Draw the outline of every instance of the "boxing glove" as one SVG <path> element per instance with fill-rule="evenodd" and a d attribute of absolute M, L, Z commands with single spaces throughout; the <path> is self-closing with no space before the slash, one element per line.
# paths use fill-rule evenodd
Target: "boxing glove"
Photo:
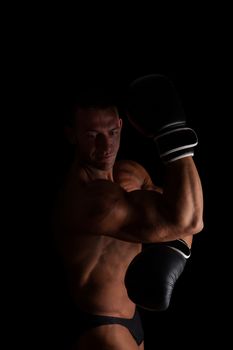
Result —
<path fill-rule="evenodd" d="M 160 157 L 165 164 L 181 158 L 194 155 L 194 148 L 198 142 L 197 136 L 195 132 L 192 128 L 187 127 L 185 113 L 178 93 L 174 85 L 166 76 L 153 74 L 138 78 L 130 84 L 127 95 L 127 102 L 126 107 L 129 120 L 133 126 L 146 136 L 153 138 L 156 144 L 158 151 Z"/>
<path fill-rule="evenodd" d="M 185 267 L 187 259 L 191 256 L 191 251 L 185 241 L 181 240 L 174 241 L 163 243 L 153 243 L 144 245 L 145 249 L 133 259 L 128 268 L 125 277 L 125 284 L 129 298 L 136 304 L 142 308 L 153 311 L 165 311 L 169 306 L 173 290 L 178 279 Z"/>

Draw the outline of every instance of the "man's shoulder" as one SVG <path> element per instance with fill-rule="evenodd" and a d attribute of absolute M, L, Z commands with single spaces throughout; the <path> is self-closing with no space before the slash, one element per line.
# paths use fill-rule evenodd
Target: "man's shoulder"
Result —
<path fill-rule="evenodd" d="M 154 190 L 159 192 L 162 193 L 162 189 L 157 186 L 155 186 L 152 180 L 150 175 L 144 166 L 135 161 L 131 160 L 120 160 L 115 164 L 114 171 L 114 180 L 118 183 L 124 188 L 127 189 L 129 182 L 139 189 L 150 190 Z"/>
<path fill-rule="evenodd" d="M 136 189 L 142 189 L 149 176 L 145 168 L 140 164 L 135 161 L 131 160 L 120 160 L 115 164 L 114 171 L 114 181 L 121 185 L 127 192 L 129 192 Z"/>
<path fill-rule="evenodd" d="M 114 166 L 114 171 L 124 171 L 129 172 L 136 171 L 141 171 L 146 172 L 146 170 L 142 165 L 137 162 L 133 160 L 128 160 L 129 159 L 125 160 L 120 160 L 116 161 L 115 165 Z"/>

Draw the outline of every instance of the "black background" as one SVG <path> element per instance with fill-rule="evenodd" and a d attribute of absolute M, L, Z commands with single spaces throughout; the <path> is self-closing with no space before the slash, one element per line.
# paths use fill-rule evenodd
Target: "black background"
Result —
<path fill-rule="evenodd" d="M 202 179 L 205 205 L 204 216 L 205 226 L 202 233 L 195 237 L 192 250 L 192 256 L 175 288 L 169 309 L 162 313 L 151 313 L 147 311 L 141 311 L 146 336 L 145 349 L 166 348 L 173 346 L 185 348 L 190 345 L 208 345 L 212 341 L 225 343 L 227 326 L 223 313 L 230 313 L 231 295 L 228 280 L 230 228 L 226 201 L 228 197 L 228 172 L 225 165 L 230 162 L 227 155 L 229 136 L 229 111 L 226 104 L 229 94 L 227 87 L 228 83 L 228 70 L 224 60 L 218 61 L 215 55 L 215 46 L 206 46 L 204 40 L 200 45 L 187 47 L 185 42 L 178 43 L 175 39 L 170 47 L 152 45 L 145 40 L 142 45 L 137 44 L 133 46 L 130 40 L 124 48 L 118 41 L 113 45 L 107 41 L 83 45 L 77 40 L 68 45 L 66 41 L 47 40 L 46 42 L 36 41 L 29 58 L 20 68 L 16 86 L 22 95 L 20 108 L 23 123 L 28 131 L 23 130 L 23 150 L 17 158 L 17 167 L 19 174 L 25 165 L 21 187 L 26 204 L 20 213 L 25 233 L 19 238 L 23 263 L 16 267 L 16 276 L 14 284 L 17 288 L 16 304 L 20 304 L 20 310 L 15 319 L 24 326 L 21 336 L 35 348 L 42 343 L 42 348 L 61 349 L 68 321 L 64 310 L 66 302 L 66 292 L 60 273 L 60 267 L 54 252 L 50 233 L 49 218 L 54 196 L 68 164 L 69 150 L 63 135 L 63 112 L 69 95 L 83 78 L 106 81 L 119 89 L 123 88 L 133 79 L 145 74 L 156 73 L 164 74 L 173 80 L 181 96 L 190 126 L 194 127 L 199 137 L 199 143 L 195 153 L 195 160 Z M 160 171 L 156 164 L 157 158 L 155 147 L 147 140 L 136 133 L 125 119 L 119 156 L 136 160 L 147 168 L 155 182 L 160 180 Z M 26 323 L 19 321 L 23 314 L 26 318 Z M 20 89 L 22 78 L 27 86 Z"/>

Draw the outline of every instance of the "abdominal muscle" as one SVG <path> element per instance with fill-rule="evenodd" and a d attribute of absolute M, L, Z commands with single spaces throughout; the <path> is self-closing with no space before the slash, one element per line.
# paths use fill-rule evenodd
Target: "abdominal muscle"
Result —
<path fill-rule="evenodd" d="M 135 310 L 135 305 L 128 297 L 124 282 L 125 274 L 128 266 L 132 260 L 141 250 L 141 244 L 122 241 L 114 238 L 103 236 L 92 236 L 86 237 L 83 235 L 76 236 L 75 242 L 73 241 L 65 255 L 67 257 L 66 261 L 70 275 L 70 284 L 72 297 L 77 307 L 87 312 L 102 315 L 129 318 L 133 317 Z"/>

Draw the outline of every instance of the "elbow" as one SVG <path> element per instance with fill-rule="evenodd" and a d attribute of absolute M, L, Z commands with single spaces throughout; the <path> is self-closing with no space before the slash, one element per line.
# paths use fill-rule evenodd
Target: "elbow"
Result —
<path fill-rule="evenodd" d="M 171 221 L 170 220 L 171 225 L 171 229 L 173 229 L 175 235 L 180 235 L 180 237 L 187 236 L 191 236 L 196 234 L 202 231 L 204 226 L 202 212 L 198 210 L 192 210 L 192 211 L 184 213 L 178 213 L 175 217 L 174 215 Z"/>
<path fill-rule="evenodd" d="M 191 216 L 191 221 L 190 219 L 191 225 L 192 235 L 196 234 L 202 231 L 204 227 L 203 214 L 203 209 L 201 208 L 196 208 L 198 209 L 194 210 L 192 215 Z"/>
<path fill-rule="evenodd" d="M 197 220 L 193 223 L 192 228 L 193 233 L 191 234 L 196 234 L 202 231 L 204 227 L 204 223 L 202 218 Z"/>
<path fill-rule="evenodd" d="M 202 216 L 194 215 L 196 216 L 192 217 L 190 221 L 185 223 L 183 226 L 183 231 L 184 235 L 194 235 L 202 231 L 204 227 L 204 224 Z"/>

